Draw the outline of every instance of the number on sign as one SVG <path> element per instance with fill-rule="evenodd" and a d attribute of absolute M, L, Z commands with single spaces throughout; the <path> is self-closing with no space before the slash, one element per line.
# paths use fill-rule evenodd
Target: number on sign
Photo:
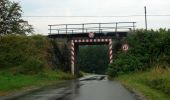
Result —
<path fill-rule="evenodd" d="M 122 50 L 126 52 L 127 51 L 129 50 L 129 45 L 127 44 L 123 44 L 122 46 Z"/>

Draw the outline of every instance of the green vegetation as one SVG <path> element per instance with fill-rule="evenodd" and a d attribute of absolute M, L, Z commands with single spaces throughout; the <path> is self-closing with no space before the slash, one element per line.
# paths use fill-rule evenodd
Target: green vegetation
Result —
<path fill-rule="evenodd" d="M 65 72 L 68 68 L 64 62 L 65 62 L 69 63 L 62 58 L 65 58 L 64 53 L 66 51 L 61 52 L 63 49 L 59 50 L 58 45 L 53 41 L 44 36 L 37 35 L 33 36 L 25 36 L 33 32 L 33 30 L 32 26 L 28 24 L 29 23 L 21 18 L 22 12 L 21 5 L 20 7 L 19 2 L 16 2 L 8 0 L 1 0 L 0 3 L 0 96 L 12 91 L 25 88 L 32 86 L 41 86 L 50 84 L 60 80 L 64 80 L 73 78 L 73 76 L 69 74 L 62 72 L 64 69 Z M 62 71 L 58 71 L 58 70 L 62 70 Z"/>
<path fill-rule="evenodd" d="M 42 36 L 22 36 L 9 35 L 1 37 L 0 44 L 0 68 L 1 70 L 6 69 L 12 73 L 18 73 L 31 74 L 35 74 L 44 70 L 51 69 L 51 65 L 52 66 L 49 62 L 49 60 L 53 59 L 50 57 L 53 55 L 52 52 L 52 46 L 47 38 Z"/>
<path fill-rule="evenodd" d="M 124 43 L 128 43 L 130 47 L 130 48 L 128 52 L 118 51 L 113 63 L 109 65 L 108 72 L 109 77 L 114 78 L 121 81 L 124 85 L 131 89 L 134 88 L 143 93 L 143 95 L 147 97 L 150 100 L 169 100 L 170 98 L 169 93 L 170 95 L 170 70 L 169 72 L 170 64 L 170 31 L 168 31 L 164 29 L 160 29 L 159 31 L 155 31 L 151 30 L 150 31 L 138 30 L 133 34 L 129 35 L 129 36 L 120 42 Z"/>
<path fill-rule="evenodd" d="M 142 31 L 144 30 L 137 31 L 133 34 L 130 35 L 121 42 L 127 42 L 130 46 L 130 50 L 127 52 L 118 51 L 117 55 L 113 63 L 109 65 L 108 73 L 112 78 L 121 74 L 125 74 L 131 72 L 141 71 L 145 71 L 155 66 L 161 65 L 161 67 L 168 67 L 170 64 L 170 32 L 162 29 L 158 30 L 160 31 L 152 31 L 154 30 L 148 31 Z"/>
<path fill-rule="evenodd" d="M 98 45 L 93 46 L 87 45 L 89 46 L 81 46 L 79 47 L 78 58 L 78 66 L 80 67 L 80 71 L 81 70 L 88 73 L 104 74 L 105 74 L 105 73 L 107 69 L 107 64 L 109 63 L 108 54 L 108 49 L 107 45 L 97 46 Z"/>
<path fill-rule="evenodd" d="M 17 90 L 28 89 L 34 87 L 41 87 L 47 85 L 54 84 L 61 81 L 62 80 L 66 80 L 71 79 L 74 77 L 70 74 L 68 74 L 61 71 L 49 71 L 37 74 L 32 75 L 16 74 L 9 73 L 8 71 L 1 71 L 0 74 L 0 96 L 7 95 L 8 95 L 9 92 L 12 92 Z"/>
<path fill-rule="evenodd" d="M 13 34 L 24 34 L 22 35 L 28 34 L 33 32 L 33 29 L 31 25 L 29 25 L 27 21 L 23 20 L 21 14 L 22 16 L 22 10 L 20 4 L 19 6 L 19 2 L 16 2 L 8 0 L 0 0 L 0 35 Z"/>
<path fill-rule="evenodd" d="M 62 70 L 53 63 L 55 55 L 51 41 L 46 37 L 38 35 L 34 36 L 30 36 L 12 35 L 5 35 L 7 36 L 2 36 L 0 39 L 0 94 L 2 95 L 3 93 L 28 87 L 33 86 L 38 86 L 45 85 L 61 80 L 65 80 L 73 78 L 73 76 L 71 75 L 57 70 Z"/>
<path fill-rule="evenodd" d="M 33 29 L 31 25 L 29 25 L 27 21 L 26 21 L 21 18 L 22 12 L 21 5 L 20 7 L 19 2 L 12 2 L 9 0 L 1 0 L 0 3 L 0 96 L 7 92 L 20 89 L 27 87 L 34 86 L 38 86 L 50 84 L 59 80 L 64 80 L 73 78 L 73 76 L 71 75 L 57 70 L 62 70 L 68 68 L 65 63 L 63 66 L 62 64 L 58 65 L 57 63 L 63 61 L 61 51 L 62 50 L 59 50 L 57 43 L 55 46 L 55 41 L 51 41 L 51 40 L 44 36 L 37 35 L 33 36 L 25 36 L 28 34 L 32 33 Z"/>
<path fill-rule="evenodd" d="M 127 74 L 118 76 L 116 79 L 117 80 L 121 81 L 122 84 L 131 89 L 134 89 L 141 92 L 148 100 L 170 100 L 170 76 L 170 69 L 153 68 L 152 70 L 144 72 L 140 72 L 132 73 Z"/>

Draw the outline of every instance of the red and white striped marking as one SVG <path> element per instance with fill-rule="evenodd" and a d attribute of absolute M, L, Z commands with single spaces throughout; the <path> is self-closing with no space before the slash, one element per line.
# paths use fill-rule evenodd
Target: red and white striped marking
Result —
<path fill-rule="evenodd" d="M 109 59 L 111 64 L 113 61 L 113 52 L 112 47 L 113 49 L 112 43 L 112 39 L 110 39 L 109 42 Z"/>
<path fill-rule="evenodd" d="M 113 49 L 112 43 L 112 39 L 73 39 L 75 40 L 71 40 L 71 67 L 72 73 L 74 76 L 74 72 L 75 68 L 74 69 L 75 65 L 75 43 L 93 43 L 91 42 L 96 43 L 108 43 L 109 45 L 109 60 L 111 64 L 113 61 L 113 54 L 112 47 Z"/>
<path fill-rule="evenodd" d="M 73 76 L 74 74 L 74 68 L 75 66 L 74 67 L 75 63 L 75 48 L 74 44 L 75 44 L 73 40 L 71 40 L 71 69 Z"/>
<path fill-rule="evenodd" d="M 111 40 L 109 39 L 76 39 L 74 40 L 73 41 L 73 42 L 78 43 L 83 43 L 96 42 L 109 42 Z"/>

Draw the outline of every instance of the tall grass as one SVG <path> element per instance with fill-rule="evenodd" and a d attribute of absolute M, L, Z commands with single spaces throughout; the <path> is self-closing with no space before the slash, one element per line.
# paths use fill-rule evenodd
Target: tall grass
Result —
<path fill-rule="evenodd" d="M 159 66 L 160 67 L 155 67 L 150 70 L 151 71 L 142 72 L 130 73 L 125 75 L 121 75 L 116 78 L 118 80 L 123 84 L 129 88 L 131 89 L 135 89 L 134 88 L 139 91 L 149 100 L 170 100 L 170 76 L 170 69 L 168 68 L 163 68 Z"/>
<path fill-rule="evenodd" d="M 167 94 L 170 94 L 170 69 L 168 68 L 165 69 L 158 67 L 154 68 L 150 73 L 150 74 L 147 78 L 145 83 L 149 86 L 153 88 L 161 91 Z"/>

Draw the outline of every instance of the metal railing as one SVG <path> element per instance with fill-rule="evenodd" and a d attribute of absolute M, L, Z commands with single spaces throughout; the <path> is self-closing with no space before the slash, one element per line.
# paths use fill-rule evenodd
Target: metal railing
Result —
<path fill-rule="evenodd" d="M 49 34 L 76 34 L 87 33 L 91 32 L 100 33 L 117 32 L 121 32 L 134 31 L 136 26 L 135 25 L 136 22 L 113 22 L 111 23 L 92 23 L 76 24 L 63 24 L 51 25 L 47 25 L 50 27 L 49 30 Z"/>

